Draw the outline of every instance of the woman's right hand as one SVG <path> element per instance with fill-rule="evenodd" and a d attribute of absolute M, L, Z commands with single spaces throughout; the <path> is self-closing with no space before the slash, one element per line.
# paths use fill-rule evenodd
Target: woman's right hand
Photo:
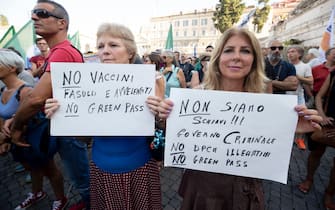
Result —
<path fill-rule="evenodd" d="M 163 100 L 159 103 L 158 110 L 159 113 L 158 116 L 160 119 L 164 119 L 164 120 L 168 118 L 169 115 L 172 110 L 174 104 L 173 103 L 170 99 L 165 99 Z"/>
<path fill-rule="evenodd" d="M 47 99 L 45 103 L 44 110 L 45 113 L 47 118 L 51 118 L 53 114 L 57 111 L 60 106 L 60 105 L 57 100 L 53 98 L 48 98 L 50 99 Z"/>

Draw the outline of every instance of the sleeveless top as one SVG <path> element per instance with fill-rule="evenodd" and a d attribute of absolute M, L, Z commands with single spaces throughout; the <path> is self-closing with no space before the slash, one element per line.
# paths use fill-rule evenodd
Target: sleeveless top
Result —
<path fill-rule="evenodd" d="M 1 89 L 0 102 L 0 117 L 6 120 L 12 118 L 12 117 L 18 109 L 20 101 L 20 92 L 22 88 L 26 86 L 26 84 L 24 84 L 21 86 L 16 90 L 15 91 L 7 102 L 8 103 L 3 103 L 2 97 L 3 97 L 2 93 L 3 91 Z"/>
<path fill-rule="evenodd" d="M 106 172 L 113 173 L 126 173 L 134 170 L 143 166 L 151 159 L 151 155 L 147 141 L 147 138 L 139 136 L 133 137 L 129 136 L 125 136 L 105 137 L 99 136 L 97 137 L 93 137 L 92 156 L 92 160 L 99 169 Z"/>
<path fill-rule="evenodd" d="M 181 86 L 180 82 L 178 78 L 178 74 L 179 68 L 174 65 L 172 65 L 172 72 L 170 77 L 169 75 L 171 74 L 169 73 L 165 75 L 164 75 L 166 83 L 164 84 L 166 85 L 165 92 L 165 96 L 167 99 L 170 95 L 170 91 L 172 87 L 180 88 Z M 160 69 L 161 74 L 162 73 L 164 69 L 164 67 Z"/>

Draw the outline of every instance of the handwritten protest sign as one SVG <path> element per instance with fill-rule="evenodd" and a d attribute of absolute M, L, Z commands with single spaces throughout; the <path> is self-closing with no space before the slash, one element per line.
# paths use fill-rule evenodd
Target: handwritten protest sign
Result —
<path fill-rule="evenodd" d="M 53 95 L 61 104 L 60 108 L 51 119 L 51 135 L 80 136 L 135 136 L 140 135 L 142 136 L 153 135 L 154 131 L 154 116 L 150 112 L 145 103 L 148 96 L 155 94 L 155 72 L 154 65 L 120 64 L 82 63 L 51 63 L 51 71 Z"/>
<path fill-rule="evenodd" d="M 293 109 L 297 102 L 296 96 L 290 95 L 281 95 L 246 93 L 203 90 L 181 89 L 172 88 L 170 98 L 174 103 L 174 107 L 167 120 L 165 154 L 165 166 L 170 166 L 236 175 L 265 179 L 286 183 L 287 179 L 289 162 L 298 115 Z"/>

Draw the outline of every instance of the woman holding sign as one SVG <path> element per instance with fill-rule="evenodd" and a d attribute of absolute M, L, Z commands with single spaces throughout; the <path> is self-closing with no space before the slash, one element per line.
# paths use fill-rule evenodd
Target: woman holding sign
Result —
<path fill-rule="evenodd" d="M 208 69 L 203 83 L 199 89 L 232 91 L 237 92 L 245 92 L 262 93 L 267 92 L 267 79 L 264 73 L 264 69 L 263 58 L 260 45 L 253 33 L 241 28 L 231 28 L 224 32 L 212 54 Z M 181 209 L 186 210 L 218 209 L 233 210 L 241 209 L 246 210 L 260 210 L 264 209 L 264 198 L 261 180 L 253 178 L 201 171 L 186 169 L 179 189 L 179 193 L 183 198 Z M 297 132 L 307 132 L 316 129 L 320 129 L 319 123 L 321 119 L 316 110 L 310 110 L 303 106 L 297 106 L 296 110 L 299 115 L 299 120 L 297 128 Z M 160 103 L 158 110 L 160 119 L 166 119 L 173 107 L 173 101 L 166 99 Z"/>
<path fill-rule="evenodd" d="M 93 137 L 92 154 L 92 160 L 90 164 L 90 198 L 92 210 L 119 209 L 138 209 L 157 210 L 162 209 L 161 202 L 160 179 L 158 166 L 155 160 L 151 158 L 151 155 L 147 141 L 147 137 L 143 136 L 130 137 L 126 136 L 100 137 Z M 122 25 L 106 23 L 98 27 L 97 38 L 97 52 L 101 63 L 120 64 L 132 64 L 135 60 L 137 49 L 133 34 L 129 29 Z M 54 99 L 47 99 L 45 106 L 45 112 L 49 118 L 59 106 L 58 102 Z M 151 96 L 147 101 L 149 108 L 153 108 L 157 107 L 162 97 Z"/>

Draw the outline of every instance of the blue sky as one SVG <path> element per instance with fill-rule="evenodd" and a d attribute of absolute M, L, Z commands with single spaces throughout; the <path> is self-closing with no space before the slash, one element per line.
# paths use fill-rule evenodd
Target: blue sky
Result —
<path fill-rule="evenodd" d="M 142 1 L 132 0 L 95 0 L 91 1 L 73 0 L 55 0 L 62 4 L 68 11 L 70 15 L 70 34 L 73 34 L 79 30 L 81 34 L 95 37 L 95 31 L 100 24 L 104 22 L 116 22 L 126 25 L 131 28 L 134 33 L 137 33 L 139 26 L 149 21 L 149 17 L 162 16 L 170 14 L 177 14 L 181 11 L 188 12 L 186 11 L 200 10 L 206 8 L 214 8 L 218 0 L 146 0 Z M 14 25 L 17 31 L 30 19 L 30 12 L 36 3 L 36 0 L 5 0 L 1 4 L 0 13 L 7 17 L 10 25 Z M 255 1 L 248 0 L 247 3 L 250 4 Z"/>

